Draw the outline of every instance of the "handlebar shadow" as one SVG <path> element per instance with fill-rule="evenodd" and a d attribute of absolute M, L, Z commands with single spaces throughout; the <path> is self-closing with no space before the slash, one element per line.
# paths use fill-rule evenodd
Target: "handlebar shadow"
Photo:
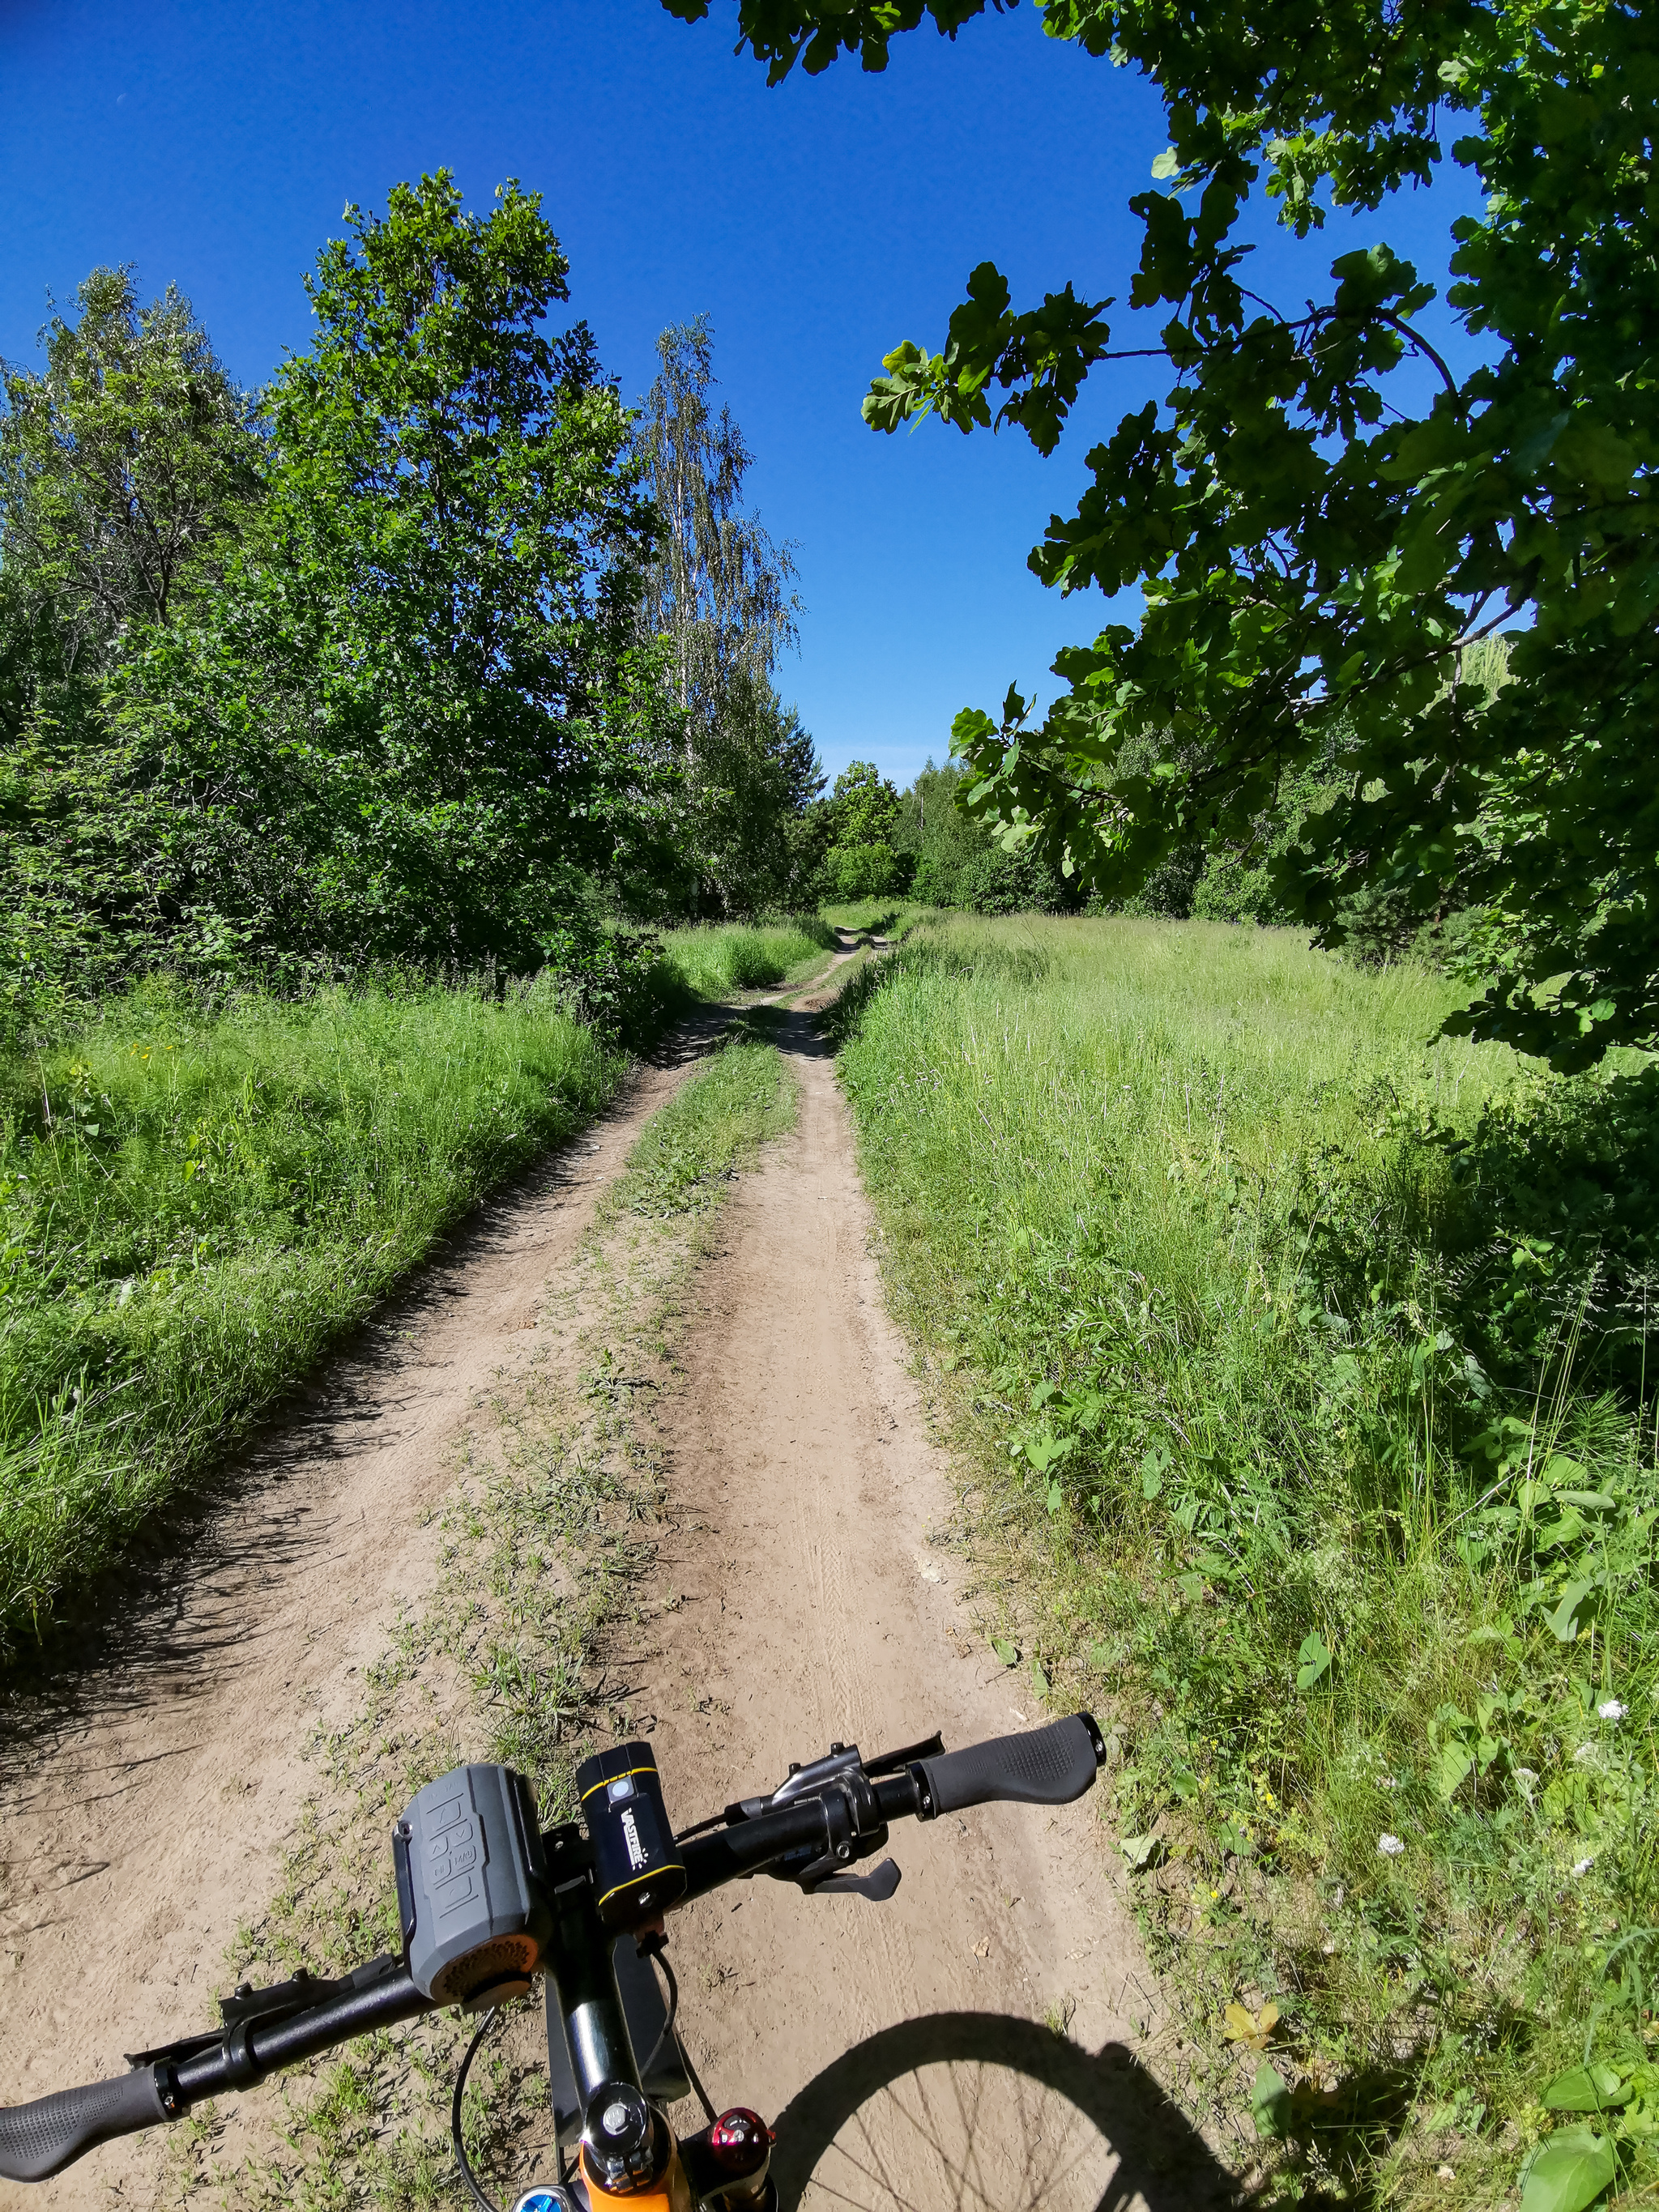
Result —
<path fill-rule="evenodd" d="M 1093 2054 L 1039 2023 L 1015 2015 L 960 2011 L 933 2014 L 890 2027 L 844 2052 L 798 2093 L 776 2120 L 777 2147 L 771 2164 L 782 2212 L 794 2212 L 821 2160 L 860 2110 L 879 2093 L 933 2063 L 981 2064 L 1018 2073 L 1068 2101 L 1110 2146 L 1117 2163 L 1094 2212 L 1123 2212 L 1143 2204 L 1149 2212 L 1217 2212 L 1238 2202 L 1238 2184 L 1216 2160 L 1192 2124 L 1127 2046 L 1110 2041 Z M 1032 2206 L 1046 2200 L 1042 2177 L 1033 2172 Z"/>

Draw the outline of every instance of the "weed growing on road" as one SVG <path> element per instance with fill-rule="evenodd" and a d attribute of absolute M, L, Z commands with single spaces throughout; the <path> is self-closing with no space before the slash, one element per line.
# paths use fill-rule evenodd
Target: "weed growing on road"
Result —
<path fill-rule="evenodd" d="M 705 1209 L 717 1200 L 721 1185 L 732 1178 L 757 1145 L 791 1125 L 795 1104 L 776 1048 L 762 1041 L 763 1019 L 730 1032 L 708 1070 L 654 1115 L 629 1159 L 627 1175 L 608 1201 L 611 1207 L 661 1218 Z"/>
<path fill-rule="evenodd" d="M 398 1945 L 388 1840 L 391 1823 L 417 1788 L 464 1759 L 502 1760 L 531 1778 L 548 1824 L 572 1814 L 571 1770 L 594 1743 L 654 1723 L 630 1708 L 628 1677 L 608 1656 L 618 1632 L 636 1638 L 662 1601 L 654 1571 L 663 1490 L 651 1407 L 694 1273 L 734 1167 L 792 1118 L 793 1093 L 782 1058 L 750 1035 L 738 1035 L 647 1125 L 581 1251 L 539 1320 L 538 1351 L 519 1373 L 501 1376 L 459 1454 L 456 1484 L 439 1518 L 433 1588 L 401 1620 L 349 1717 L 312 1745 L 319 1781 L 268 1911 L 240 1933 L 233 1961 L 234 1977 L 281 1978 L 299 1964 L 332 1972 Z M 210 2192 L 247 2211 L 459 2206 L 465 2203 L 447 2145 L 448 2100 L 459 2054 L 475 2024 L 439 2014 L 289 2075 L 245 2107 L 225 2100 L 176 2150 L 171 2186 L 185 2205 Z M 518 2008 L 475 2062 L 465 2118 L 474 2163 L 510 2196 L 507 2176 L 547 2178 L 552 2167 L 540 2001 Z"/>
<path fill-rule="evenodd" d="M 469 990 L 325 991 L 296 1006 L 246 995 L 215 1012 L 159 981 L 114 1002 L 70 1042 L 0 1068 L 0 1657 L 40 1634 L 62 1594 L 109 1565 L 142 1522 L 224 1449 L 488 1191 L 578 1127 L 611 1095 L 624 1060 L 534 990 L 499 1000 Z"/>
<path fill-rule="evenodd" d="M 1191 2086 L 1286 2145 L 1276 2182 L 1451 2205 L 1510 2187 L 1529 2148 L 1558 2124 L 1549 2085 L 1588 2057 L 1632 2084 L 1645 2067 L 1659 1910 L 1656 1869 L 1655 1438 L 1638 1411 L 1656 1110 L 1644 1068 L 1553 1084 L 1500 1048 L 1425 1044 L 1451 994 L 1410 969 L 1368 975 L 1310 952 L 1289 933 L 1115 921 L 950 926 L 895 957 L 844 1009 L 842 1066 L 902 1305 L 928 1344 L 979 1473 L 981 1552 L 1010 1570 L 997 1650 L 1051 1700 L 1117 1706 L 1115 1822 L 1162 1962 L 1205 2034 Z M 1647 2176 L 1645 2136 L 1595 2121 L 1632 2179 Z"/>

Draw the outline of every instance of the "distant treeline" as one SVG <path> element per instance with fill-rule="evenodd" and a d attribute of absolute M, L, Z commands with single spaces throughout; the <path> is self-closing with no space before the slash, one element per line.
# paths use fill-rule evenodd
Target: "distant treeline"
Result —
<path fill-rule="evenodd" d="M 710 338 L 702 324 L 664 334 L 662 376 L 641 410 L 626 408 L 584 325 L 550 336 L 544 319 L 567 295 L 567 263 L 534 196 L 504 186 L 487 216 L 470 216 L 446 173 L 392 191 L 384 218 L 354 210 L 308 280 L 313 337 L 257 395 L 239 390 L 178 292 L 145 302 L 131 269 L 97 269 L 43 332 L 44 367 L 8 366 L 0 432 L 0 988 L 13 1029 L 56 997 L 83 998 L 155 969 L 290 987 L 377 964 L 447 972 L 573 970 L 603 999 L 633 956 L 616 923 L 787 907 L 808 896 L 831 834 L 813 742 L 771 686 L 775 655 L 793 637 L 792 562 L 740 506 L 747 453 L 730 416 L 710 406 Z"/>
<path fill-rule="evenodd" d="M 926 904 L 981 914 L 1101 912 L 1270 925 L 1297 920 L 1274 885 L 1273 862 L 1352 781 L 1345 744 L 1340 735 L 1320 762 L 1284 780 L 1276 805 L 1243 841 L 1194 838 L 1177 848 L 1133 898 L 1109 907 L 1046 861 L 1034 842 L 1009 842 L 963 806 L 972 774 L 956 762 L 927 766 L 902 793 L 869 764 L 855 763 L 837 782 L 823 876 L 828 890 L 847 898 L 902 895 Z M 1432 958 L 1455 951 L 1468 913 L 1452 896 L 1428 921 L 1404 893 L 1371 888 L 1344 902 L 1345 939 L 1360 959 L 1387 959 L 1411 949 Z M 1459 680 L 1492 693 L 1508 678 L 1509 645 L 1498 635 L 1468 652 Z"/>

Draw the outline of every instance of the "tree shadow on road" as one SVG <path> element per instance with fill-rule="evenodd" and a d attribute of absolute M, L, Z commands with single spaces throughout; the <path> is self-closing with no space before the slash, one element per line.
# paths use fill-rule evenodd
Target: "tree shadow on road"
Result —
<path fill-rule="evenodd" d="M 1127 2046 L 1111 2042 L 1093 2054 L 1042 2024 L 1013 2015 L 951 2010 L 885 2028 L 842 2055 L 799 2091 L 778 2118 L 772 2170 L 784 2212 L 793 2212 L 811 2183 L 815 2202 L 889 2212 L 937 2203 L 1004 2212 L 1036 2212 L 1038 2206 L 1088 2212 L 1206 2212 L 1237 2203 L 1240 2190 L 1186 2117 Z"/>

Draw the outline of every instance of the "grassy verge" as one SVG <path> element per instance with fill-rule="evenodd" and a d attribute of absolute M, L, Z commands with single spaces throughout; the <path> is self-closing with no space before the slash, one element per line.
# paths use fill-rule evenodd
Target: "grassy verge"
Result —
<path fill-rule="evenodd" d="M 665 1598 L 655 1565 L 663 1486 L 652 1405 L 681 1328 L 684 1293 L 730 1179 L 760 1144 L 790 1124 L 794 1094 L 781 1056 L 753 1035 L 738 1032 L 643 1130 L 623 1177 L 541 1316 L 537 1354 L 523 1373 L 499 1382 L 459 1454 L 456 1482 L 441 1514 L 434 1586 L 396 1627 L 349 1723 L 319 1735 L 310 1748 L 317 1780 L 276 1897 L 240 1933 L 222 1980 L 280 1978 L 298 1966 L 334 1972 L 398 1943 L 388 1828 L 415 1790 L 465 1759 L 509 1763 L 532 1778 L 546 1821 L 572 1816 L 571 1769 L 596 1743 L 655 1723 L 630 1708 L 628 1663 L 610 1663 L 616 1638 L 631 1653 Z M 167 2202 L 331 2212 L 347 2204 L 390 2212 L 466 2203 L 448 2148 L 448 2102 L 457 2062 L 475 2024 L 441 2014 L 289 2074 L 261 2093 L 204 2109 L 176 2136 Z M 472 2069 L 465 2119 L 474 2161 L 507 2201 L 551 2166 L 540 2000 L 520 2007 Z"/>
<path fill-rule="evenodd" d="M 157 985 L 111 1005 L 70 1041 L 9 1061 L 0 1079 L 0 1654 L 37 1638 L 63 1594 L 109 1565 L 141 1522 L 237 1436 L 488 1190 L 586 1121 L 612 1092 L 624 1060 L 535 991 L 501 1002 L 459 989 L 325 993 L 295 1006 L 248 996 L 215 1013 Z"/>
<path fill-rule="evenodd" d="M 702 999 L 720 1000 L 734 990 L 763 988 L 814 973 L 836 943 L 833 929 L 817 916 L 796 916 L 757 925 L 738 924 L 706 925 L 665 933 L 663 940 L 665 959 L 690 992 Z"/>
<path fill-rule="evenodd" d="M 1108 1803 L 1187 2045 L 1172 2067 L 1200 2111 L 1255 2123 L 1267 2194 L 1414 2205 L 1510 2202 L 1523 2173 L 1527 2212 L 1577 2212 L 1608 2190 L 1653 2185 L 1650 1989 L 1659 1940 L 1655 1852 L 1655 1436 L 1640 1414 L 1648 1176 L 1659 1121 L 1651 1076 L 1632 1063 L 1599 1079 L 1553 1084 L 1500 1049 L 1425 1045 L 1447 1000 L 1432 977 L 1346 969 L 1284 933 L 1127 921 L 1027 921 L 933 928 L 871 975 L 839 1012 L 842 1069 L 900 1306 L 927 1346 L 979 1491 L 979 1540 L 998 1654 L 1065 1707 L 1086 1699 L 1113 1713 L 1118 1761 Z"/>

